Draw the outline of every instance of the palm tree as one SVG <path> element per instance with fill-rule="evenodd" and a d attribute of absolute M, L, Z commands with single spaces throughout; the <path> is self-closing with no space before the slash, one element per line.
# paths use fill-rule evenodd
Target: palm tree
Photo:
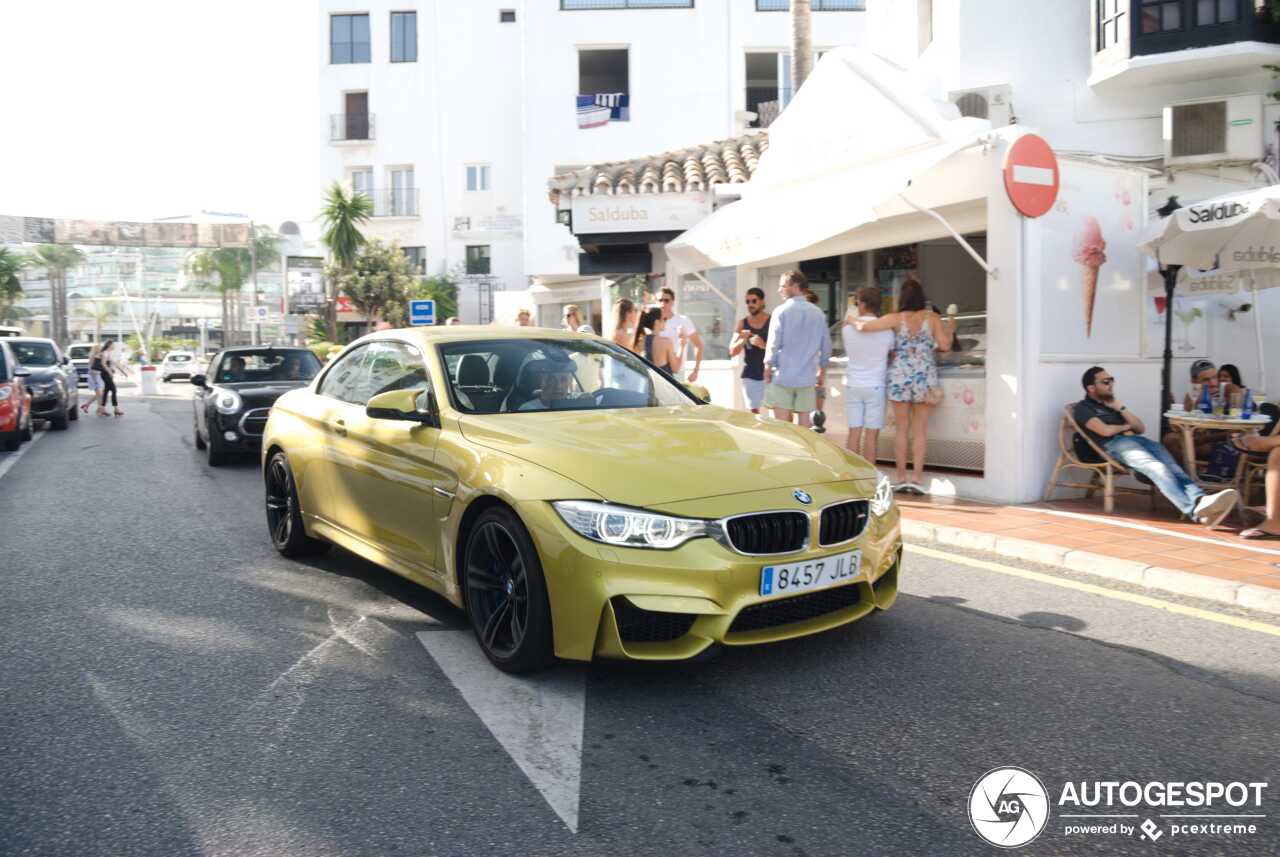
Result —
<path fill-rule="evenodd" d="M 364 194 L 354 193 L 347 195 L 339 183 L 334 182 L 327 191 L 321 213 L 321 218 L 325 228 L 321 238 L 330 251 L 334 262 L 341 272 L 349 272 L 366 239 L 358 227 L 368 221 L 373 211 L 372 200 Z M 327 321 L 330 341 L 337 341 L 337 295 L 333 278 L 327 278 Z"/>
<path fill-rule="evenodd" d="M 116 313 L 115 300 L 110 300 L 102 302 L 95 301 L 87 306 L 81 306 L 77 315 L 81 317 L 94 322 L 94 343 L 98 343 L 101 339 L 103 325 L 107 323 Z"/>
<path fill-rule="evenodd" d="M 811 22 L 811 0 L 791 0 L 792 48 L 792 61 L 794 80 L 794 89 L 793 93 L 797 93 L 812 69 L 813 61 L 812 29 Z"/>
<path fill-rule="evenodd" d="M 221 304 L 224 345 L 231 344 L 230 334 L 240 329 L 239 320 L 240 313 L 239 294 L 252 269 L 252 258 L 250 250 L 241 248 L 221 248 L 202 251 L 189 258 L 187 270 L 202 282 L 213 285 L 220 294 Z M 257 226 L 253 238 L 255 246 L 254 252 L 261 265 L 279 257 L 278 239 L 269 227 Z"/>
<path fill-rule="evenodd" d="M 52 337 L 61 346 L 68 345 L 66 272 L 84 263 L 86 258 L 84 253 L 76 247 L 68 245 L 44 244 L 37 246 L 32 257 L 32 265 L 45 268 L 50 286 Z"/>
<path fill-rule="evenodd" d="M 0 322 L 9 323 L 18 317 L 28 315 L 26 311 L 16 305 L 23 293 L 19 273 L 29 265 L 29 257 L 14 252 L 5 247 L 0 247 Z"/>

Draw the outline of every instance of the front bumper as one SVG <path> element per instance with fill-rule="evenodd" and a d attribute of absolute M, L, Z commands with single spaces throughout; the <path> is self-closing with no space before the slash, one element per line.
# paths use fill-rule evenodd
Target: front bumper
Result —
<path fill-rule="evenodd" d="M 263 433 L 269 408 L 255 408 L 230 415 L 217 413 L 210 425 L 211 432 L 216 432 L 219 442 L 224 446 L 249 450 L 258 450 L 261 446 Z M 234 439 L 228 437 L 227 432 L 234 434 Z"/>
<path fill-rule="evenodd" d="M 68 410 L 69 406 L 63 397 L 56 396 L 33 398 L 31 406 L 32 418 L 46 420 L 56 417 L 60 411 Z"/>
<path fill-rule="evenodd" d="M 902 547 L 897 506 L 882 518 L 871 517 L 864 532 L 851 543 L 823 548 L 815 545 L 794 553 L 767 557 L 743 556 L 709 538 L 696 539 L 672 551 L 614 547 L 587 540 L 566 526 L 548 502 L 521 503 L 519 511 L 538 548 L 550 597 L 556 656 L 586 661 L 596 656 L 644 660 L 675 660 L 693 657 L 714 644 L 749 645 L 799 637 L 837 627 L 891 606 L 896 598 Z M 761 597 L 759 590 L 762 567 L 832 555 L 856 549 L 862 551 L 861 573 L 855 582 L 793 595 Z M 751 504 L 758 509 L 787 508 L 771 498 Z M 813 508 L 842 499 L 826 490 Z M 812 525 L 817 533 L 817 511 L 813 512 Z"/>

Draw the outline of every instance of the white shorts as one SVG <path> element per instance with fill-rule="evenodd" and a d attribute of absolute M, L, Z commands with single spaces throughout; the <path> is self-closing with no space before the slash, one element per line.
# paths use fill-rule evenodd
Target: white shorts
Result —
<path fill-rule="evenodd" d="M 103 386 L 101 379 L 100 373 L 92 369 L 87 372 L 87 387 L 90 392 L 101 390 Z"/>
<path fill-rule="evenodd" d="M 744 394 L 749 409 L 756 410 L 762 407 L 765 391 L 765 382 L 760 379 L 754 379 L 742 378 L 742 382 Z"/>
<path fill-rule="evenodd" d="M 886 406 L 885 387 L 860 387 L 846 386 L 846 416 L 848 429 L 863 428 L 878 430 L 884 428 Z"/>

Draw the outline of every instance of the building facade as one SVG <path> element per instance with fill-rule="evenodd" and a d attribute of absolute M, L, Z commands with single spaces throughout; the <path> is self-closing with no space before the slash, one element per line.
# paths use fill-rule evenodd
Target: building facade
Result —
<path fill-rule="evenodd" d="M 465 2 L 367 0 L 357 5 L 321 0 L 317 20 L 322 116 L 318 118 L 318 142 L 325 150 L 318 187 L 336 181 L 372 197 L 375 214 L 366 232 L 397 242 L 418 261 L 421 274 L 454 274 L 461 277 L 460 312 L 465 321 L 490 321 L 493 315 L 492 291 L 524 290 L 534 278 L 561 285 L 592 273 L 584 269 L 579 243 L 565 225 L 549 217 L 547 177 L 600 161 L 665 151 L 739 134 L 750 125 L 766 125 L 791 95 L 790 22 L 785 0 L 473 0 Z M 864 24 L 863 0 L 813 0 L 814 44 L 817 50 L 861 42 Z"/>

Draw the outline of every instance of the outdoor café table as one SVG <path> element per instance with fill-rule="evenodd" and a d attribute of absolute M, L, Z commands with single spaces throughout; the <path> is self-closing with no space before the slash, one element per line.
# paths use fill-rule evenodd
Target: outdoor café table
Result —
<path fill-rule="evenodd" d="M 1257 413 L 1250 419 L 1207 414 L 1197 411 L 1171 411 L 1164 414 L 1170 424 L 1180 432 L 1183 440 L 1185 469 L 1189 476 L 1203 488 L 1223 488 L 1223 483 L 1211 482 L 1201 479 L 1196 469 L 1194 433 L 1198 431 L 1226 431 L 1235 434 L 1255 434 L 1268 425 L 1269 417 Z M 1241 490 L 1245 469 L 1245 456 L 1241 455 L 1232 483 L 1237 490 Z"/>

